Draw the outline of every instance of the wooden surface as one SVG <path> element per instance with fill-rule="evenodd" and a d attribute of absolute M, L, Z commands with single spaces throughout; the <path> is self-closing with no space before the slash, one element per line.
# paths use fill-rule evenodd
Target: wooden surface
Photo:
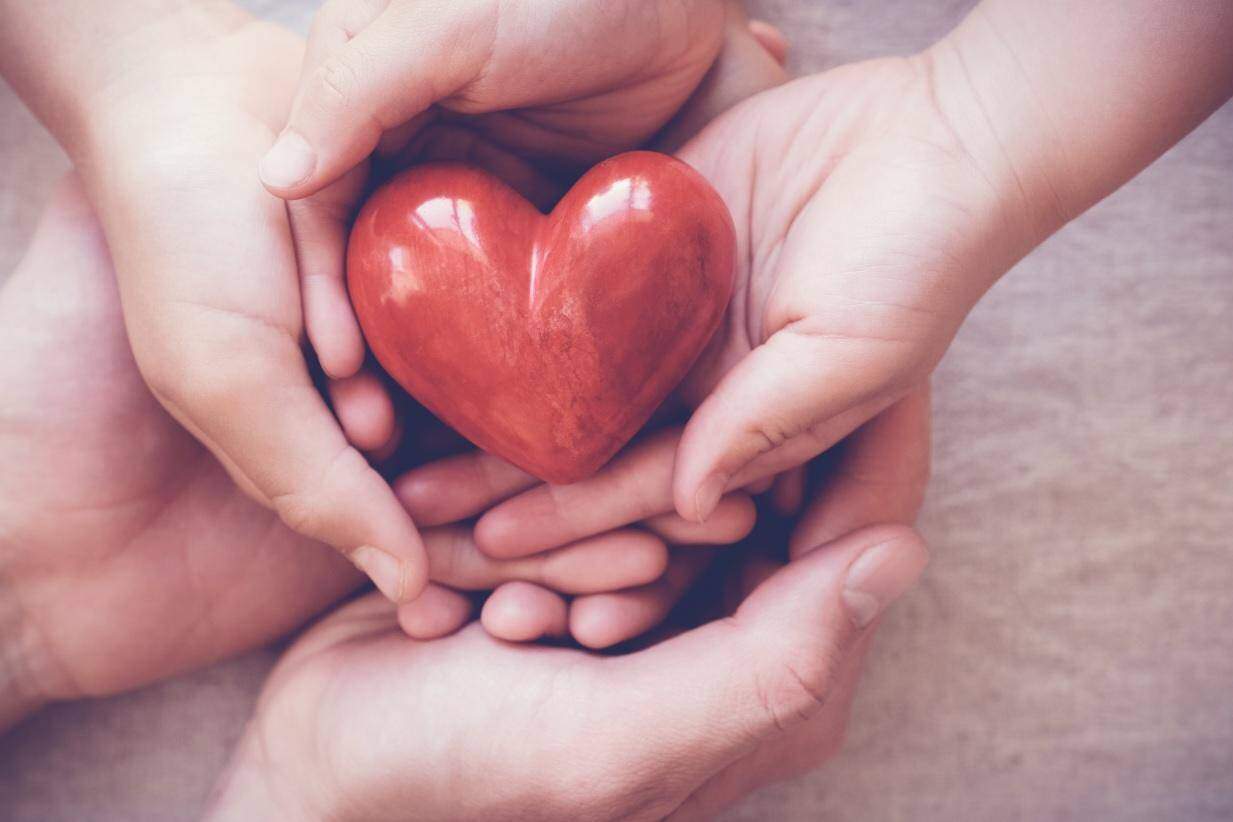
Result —
<path fill-rule="evenodd" d="M 1033 253 L 980 304 L 936 375 L 936 476 L 921 523 L 936 558 L 922 586 L 890 613 L 857 700 L 847 748 L 838 760 L 812 776 L 756 794 L 728 814 L 731 820 L 1091 820 L 1226 820 L 1233 817 L 1233 298 L 1233 107 L 1227 106 L 1147 172 Z M 267 650 L 120 698 L 48 709 L 0 741 L 0 817 L 11 820 L 175 820 L 196 818 L 276 652 Z M 790 34 L 798 71 L 922 47 L 954 25 L 970 3 L 945 0 L 757 0 L 751 5 Z M 12 269 L 64 159 L 5 89 L 0 94 L 0 273 Z M 272 15 L 302 28 L 312 4 L 293 0 L 253 1 Z"/>

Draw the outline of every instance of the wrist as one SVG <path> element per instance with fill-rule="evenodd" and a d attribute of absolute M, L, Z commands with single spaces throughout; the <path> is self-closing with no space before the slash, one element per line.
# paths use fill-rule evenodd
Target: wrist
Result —
<path fill-rule="evenodd" d="M 961 145 L 964 152 L 991 189 L 998 208 L 1007 252 L 1006 269 L 1080 212 L 1077 178 L 1060 173 L 1063 167 L 1060 136 L 1054 132 L 1053 120 L 1043 101 L 1035 95 L 1030 81 L 997 30 L 990 26 L 978 9 L 953 31 L 918 56 L 928 76 L 935 105 Z"/>
<path fill-rule="evenodd" d="M 175 93 L 174 82 L 166 82 L 168 66 L 174 65 L 187 50 L 216 41 L 248 20 L 250 16 L 228 0 L 122 0 L 103 4 L 90 0 L 71 0 L 53 13 L 42 4 L 0 0 L 8 29 L 0 37 L 0 72 L 76 162 L 88 145 L 96 126 L 116 99 L 146 103 L 145 116 L 158 111 L 156 99 L 160 94 Z"/>

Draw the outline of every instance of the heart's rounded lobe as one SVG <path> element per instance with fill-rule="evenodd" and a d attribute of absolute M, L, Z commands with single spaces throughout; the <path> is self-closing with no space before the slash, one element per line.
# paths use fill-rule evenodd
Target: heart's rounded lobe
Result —
<path fill-rule="evenodd" d="M 630 152 L 605 161 L 586 173 L 547 217 L 495 176 L 462 164 L 428 164 L 408 170 L 378 189 L 363 206 L 351 233 L 347 261 L 348 289 L 365 337 L 377 360 L 406 391 L 478 446 L 549 482 L 575 482 L 598 470 L 638 431 L 691 367 L 721 322 L 731 294 L 735 259 L 735 231 L 724 201 L 696 171 L 674 158 L 649 152 Z"/>

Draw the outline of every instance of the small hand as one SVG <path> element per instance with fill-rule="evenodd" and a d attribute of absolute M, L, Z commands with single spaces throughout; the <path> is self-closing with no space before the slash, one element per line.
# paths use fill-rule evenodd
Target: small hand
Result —
<path fill-rule="evenodd" d="M 297 532 L 332 545 L 366 571 L 382 591 L 395 600 L 411 599 L 426 585 L 427 565 L 422 538 L 386 483 L 349 439 L 312 381 L 302 347 L 302 315 L 299 271 L 285 204 L 264 190 L 252 169 L 284 119 L 302 50 L 293 35 L 221 5 L 217 16 L 195 21 L 194 40 L 153 49 L 126 71 L 118 71 L 89 103 L 86 134 L 72 150 L 102 221 L 116 266 L 130 343 L 143 376 L 165 408 L 219 459 L 237 483 Z M 393 413 L 374 380 L 361 378 L 359 384 L 336 389 L 341 415 L 360 444 L 377 448 L 393 434 Z"/>
<path fill-rule="evenodd" d="M 694 522 L 711 516 L 724 493 L 805 463 L 924 383 L 969 309 L 991 281 L 1030 245 L 1023 217 L 990 181 L 995 173 L 977 163 L 933 101 L 927 62 L 922 59 L 878 61 L 847 66 L 757 94 L 718 119 L 680 150 L 680 156 L 704 174 L 727 201 L 739 233 L 737 283 L 726 321 L 681 389 L 677 400 L 694 411 L 674 448 L 655 441 L 632 446 L 620 472 L 605 469 L 596 482 L 538 492 L 534 500 L 550 493 L 566 512 L 555 519 L 558 534 L 533 520 L 544 508 L 522 507 L 529 521 L 491 514 L 478 522 L 477 539 L 485 550 L 499 556 L 526 553 L 605 526 L 599 515 L 619 508 L 595 503 L 594 494 L 636 492 L 632 520 L 662 512 L 664 489 L 679 515 Z"/>
<path fill-rule="evenodd" d="M 991 181 L 1007 171 L 982 165 L 937 105 L 927 57 L 852 64 L 762 93 L 728 113 L 684 148 L 680 156 L 707 176 L 728 202 L 738 228 L 738 283 L 725 328 L 681 391 L 687 404 L 696 407 L 682 435 L 673 470 L 674 503 L 683 517 L 704 520 L 727 488 L 796 466 L 821 452 L 926 381 L 969 310 L 991 282 L 1031 246 L 1025 213 Z"/>

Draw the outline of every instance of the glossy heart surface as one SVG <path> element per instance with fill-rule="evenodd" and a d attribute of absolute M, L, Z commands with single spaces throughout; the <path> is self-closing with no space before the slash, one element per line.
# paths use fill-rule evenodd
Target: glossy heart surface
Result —
<path fill-rule="evenodd" d="M 632 152 L 609 159 L 586 173 L 547 217 L 499 179 L 477 168 L 454 163 L 422 165 L 404 172 L 374 192 L 359 213 L 348 244 L 347 285 L 366 340 L 381 365 L 412 396 L 478 446 L 547 481 L 560 484 L 577 481 L 600 469 L 646 422 L 653 412 L 686 374 L 722 321 L 732 290 L 735 255 L 734 227 L 723 200 L 696 171 L 674 158 L 649 152 Z"/>

